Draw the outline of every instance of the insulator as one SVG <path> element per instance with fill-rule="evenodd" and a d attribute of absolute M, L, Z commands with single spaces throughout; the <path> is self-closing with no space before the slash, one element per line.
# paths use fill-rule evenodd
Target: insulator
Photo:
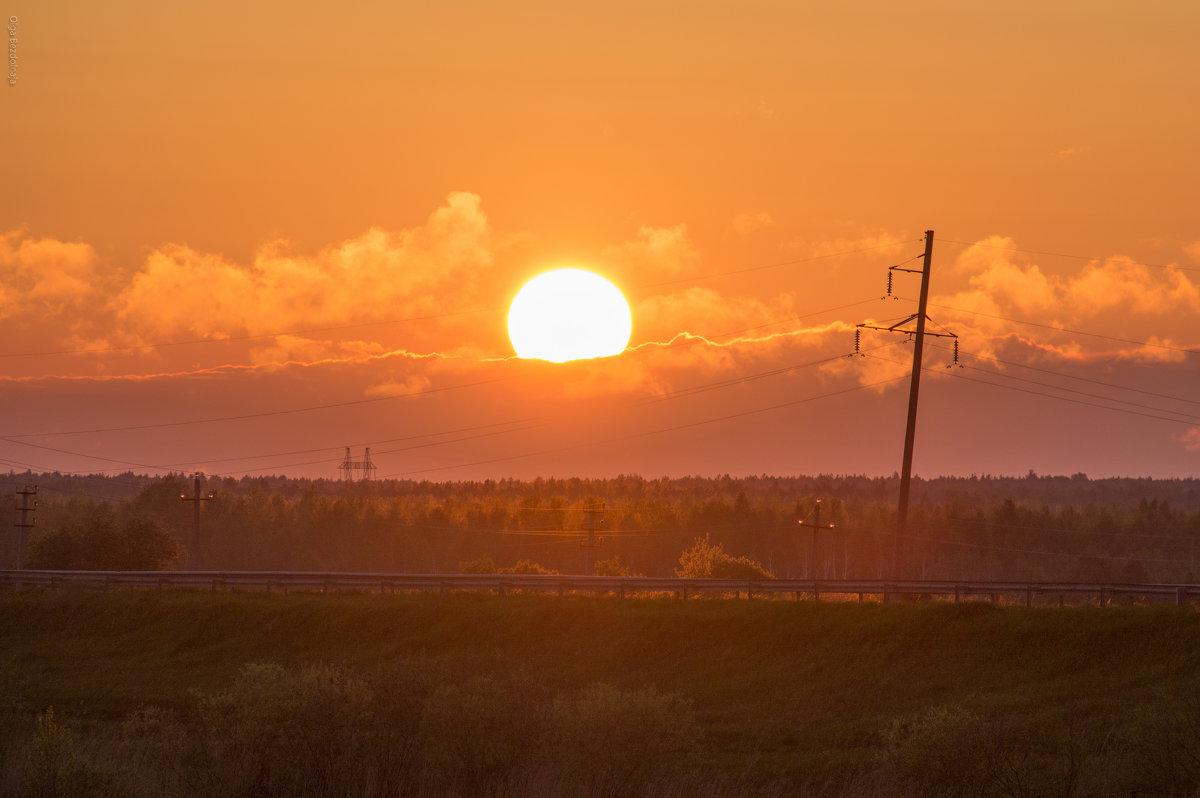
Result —
<path fill-rule="evenodd" d="M 860 338 L 861 330 L 857 329 L 855 331 L 855 354 L 860 354 Z"/>
<path fill-rule="evenodd" d="M 953 359 L 954 365 L 959 365 L 959 343 L 957 337 L 954 341 Z"/>
<path fill-rule="evenodd" d="M 886 296 L 892 296 L 893 284 L 893 273 L 889 270 L 888 274 L 887 287 L 887 292 Z"/>

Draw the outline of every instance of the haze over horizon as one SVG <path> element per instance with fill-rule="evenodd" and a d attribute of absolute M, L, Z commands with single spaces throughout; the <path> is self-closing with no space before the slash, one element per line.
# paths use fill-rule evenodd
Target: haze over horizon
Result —
<path fill-rule="evenodd" d="M 543 2 L 328 7 L 310 2 L 65 8 L 14 0 L 17 85 L 4 87 L 5 187 L 0 199 L 0 469 L 22 471 L 266 474 L 336 478 L 346 448 L 371 450 L 380 477 L 450 480 L 534 476 L 892 474 L 900 468 L 912 348 L 903 335 L 864 331 L 855 357 L 857 323 L 891 324 L 914 312 L 919 277 L 897 271 L 887 298 L 888 267 L 919 268 L 924 230 L 934 230 L 930 328 L 958 335 L 959 365 L 947 337 L 927 340 L 914 470 L 918 476 L 1048 474 L 1176 478 L 1200 475 L 1200 50 L 1200 6 L 1181 0 L 1006 5 L 1001 11 L 946 2 L 713 4 L 684 10 L 666 2 L 584 9 Z M 504 323 L 513 296 L 534 275 L 563 265 L 592 269 L 620 287 L 632 309 L 631 347 L 616 357 L 555 363 L 515 358 Z"/>

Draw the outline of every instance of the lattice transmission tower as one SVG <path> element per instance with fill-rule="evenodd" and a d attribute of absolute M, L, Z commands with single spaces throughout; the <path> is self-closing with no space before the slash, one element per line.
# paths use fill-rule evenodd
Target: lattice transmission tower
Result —
<path fill-rule="evenodd" d="M 369 446 L 365 450 L 363 460 L 353 460 L 350 447 L 346 447 L 345 457 L 339 468 L 342 481 L 372 480 L 376 477 L 377 468 L 371 459 Z"/>

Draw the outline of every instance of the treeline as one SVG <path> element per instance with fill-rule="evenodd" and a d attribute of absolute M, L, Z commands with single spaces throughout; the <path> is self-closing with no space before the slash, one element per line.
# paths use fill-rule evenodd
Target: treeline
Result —
<path fill-rule="evenodd" d="M 15 474 L 11 483 L 39 485 L 37 526 L 27 550 L 33 566 L 54 540 L 60 554 L 70 541 L 84 548 L 99 516 L 107 530 L 137 529 L 145 542 L 147 519 L 177 545 L 153 541 L 166 564 L 214 569 L 454 572 L 487 556 L 501 569 L 526 561 L 561 573 L 583 573 L 586 560 L 616 562 L 632 573 L 665 577 L 680 568 L 680 555 L 706 536 L 731 555 L 757 562 L 776 577 L 977 579 L 1195 582 L 1198 576 L 1196 542 L 1200 535 L 1200 480 L 1089 479 L 1085 476 L 1004 478 L 978 477 L 916 480 L 907 534 L 898 540 L 894 534 L 898 479 L 848 476 L 648 479 L 636 476 L 599 479 L 492 480 L 475 482 L 376 481 L 355 483 L 275 477 L 203 480 L 202 493 L 215 492 L 214 500 L 202 502 L 199 542 L 194 542 L 193 509 L 180 495 L 192 496 L 193 480 L 182 475 L 154 478 L 129 474 L 112 477 Z M 814 520 L 819 499 L 821 525 L 834 524 L 814 534 L 797 522 Z M 8 568 L 15 562 L 15 533 L 2 553 Z M 600 548 L 583 548 L 590 526 Z"/>

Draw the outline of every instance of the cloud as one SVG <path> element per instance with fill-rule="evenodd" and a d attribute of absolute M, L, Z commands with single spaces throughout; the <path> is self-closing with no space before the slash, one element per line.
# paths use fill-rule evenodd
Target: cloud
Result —
<path fill-rule="evenodd" d="M 1200 452 L 1200 427 L 1188 429 L 1178 437 L 1187 451 Z"/>
<path fill-rule="evenodd" d="M 428 376 L 418 374 L 395 376 L 385 382 L 369 386 L 364 393 L 369 397 L 397 397 L 418 395 L 432 387 L 432 383 Z"/>
<path fill-rule="evenodd" d="M 828 258 L 832 268 L 836 268 L 844 262 L 854 259 L 850 256 L 861 253 L 870 253 L 874 255 L 882 255 L 897 254 L 914 255 L 920 253 L 919 244 L 884 231 L 863 231 L 860 235 L 853 237 L 842 237 L 819 240 L 793 239 L 783 248 L 789 256 L 800 259 Z M 906 247 L 912 247 L 912 252 L 904 251 Z"/>
<path fill-rule="evenodd" d="M 0 235 L 0 318 L 27 315 L 58 314 L 83 302 L 92 293 L 99 261 L 96 252 L 88 244 L 63 242 L 52 238 L 32 239 L 19 230 Z"/>
<path fill-rule="evenodd" d="M 1119 308 L 1123 311 L 1154 315 L 1174 310 L 1200 311 L 1200 290 L 1179 269 L 1167 268 L 1160 277 L 1144 266 L 1124 257 L 1117 257 L 1100 262 L 1088 263 L 1079 276 L 1069 280 L 1063 293 L 1067 302 L 1082 315 L 1092 315 L 1108 308 Z"/>
<path fill-rule="evenodd" d="M 607 248 L 603 254 L 605 260 L 631 273 L 648 274 L 676 273 L 694 266 L 700 257 L 689 240 L 686 223 L 669 227 L 658 228 L 647 226 L 640 227 L 636 238 L 621 245 Z"/>
<path fill-rule="evenodd" d="M 1190 258 L 1195 261 L 1200 262 L 1200 240 L 1184 245 L 1183 249 Z"/>
<path fill-rule="evenodd" d="M 493 264 L 491 232 L 476 195 L 456 192 L 421 227 L 395 233 L 373 228 L 363 234 L 312 255 L 293 254 L 283 241 L 264 246 L 249 265 L 233 263 L 216 254 L 199 252 L 184 245 L 169 244 L 153 252 L 112 304 L 119 324 L 128 332 L 153 339 L 187 334 L 215 338 L 393 319 L 422 314 L 437 314 L 473 301 L 474 278 Z"/>
<path fill-rule="evenodd" d="M 775 223 L 770 215 L 764 211 L 746 211 L 736 215 L 733 220 L 733 226 L 735 231 L 741 234 L 746 234 L 770 227 Z"/>
<path fill-rule="evenodd" d="M 930 314 L 959 333 L 963 348 L 976 356 L 995 357 L 1000 349 L 1016 343 L 1049 356 L 1077 361 L 1123 359 L 1147 362 L 1179 361 L 1185 354 L 1172 348 L 1196 345 L 1165 334 L 1161 327 L 1200 313 L 1200 290 L 1183 271 L 1173 267 L 1153 270 L 1123 255 L 1090 262 L 1074 274 L 1047 274 L 1024 254 L 1013 252 L 1018 248 L 1012 239 L 992 235 L 963 250 L 951 270 L 956 279 L 966 278 L 967 286 L 954 293 L 933 297 Z M 1025 319 L 1040 325 L 1014 332 L 1012 319 Z M 1073 334 L 1069 330 L 1089 328 L 1099 333 L 1095 336 Z M 1134 343 L 1113 345 L 1113 339 L 1143 340 L 1146 344 Z M 1053 327 L 1067 328 L 1062 333 L 1054 332 Z"/>

